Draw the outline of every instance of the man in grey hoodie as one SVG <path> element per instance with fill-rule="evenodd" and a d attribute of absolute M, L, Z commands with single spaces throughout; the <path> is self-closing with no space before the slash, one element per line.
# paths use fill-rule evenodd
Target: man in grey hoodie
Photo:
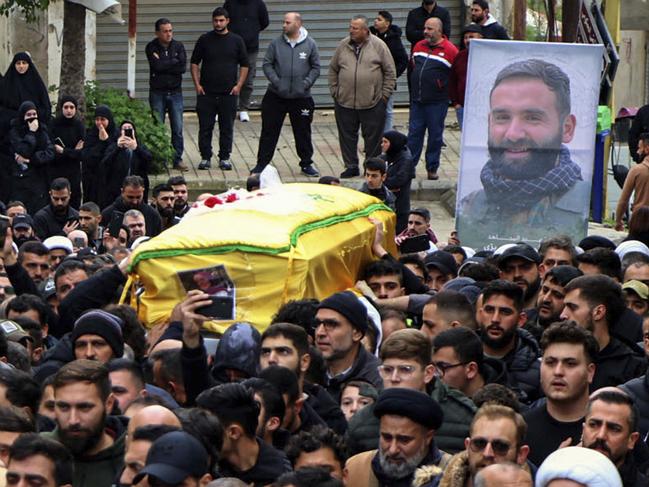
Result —
<path fill-rule="evenodd" d="M 319 173 L 313 166 L 313 148 L 311 136 L 311 124 L 313 119 L 314 103 L 309 90 L 320 75 L 320 61 L 317 45 L 303 26 L 300 14 L 296 12 L 285 13 L 283 24 L 283 34 L 271 42 L 264 58 L 263 70 L 269 81 L 268 88 L 262 102 L 262 126 L 256 166 L 252 169 L 251 173 L 260 173 L 272 160 L 286 114 L 289 114 L 302 173 L 311 177 L 318 177 Z"/>

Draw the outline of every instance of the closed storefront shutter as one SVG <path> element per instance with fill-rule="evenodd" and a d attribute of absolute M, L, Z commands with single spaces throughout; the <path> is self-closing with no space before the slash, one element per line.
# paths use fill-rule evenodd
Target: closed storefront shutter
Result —
<path fill-rule="evenodd" d="M 301 13 L 304 25 L 317 43 L 320 50 L 322 73 L 312 91 L 317 106 L 324 107 L 333 105 L 327 86 L 327 71 L 329 62 L 339 41 L 347 35 L 349 20 L 353 15 L 362 14 L 373 20 L 378 10 L 389 10 L 394 17 L 394 23 L 400 26 L 404 32 L 402 39 L 407 50 L 410 46 L 405 37 L 405 24 L 408 11 L 418 6 L 418 1 L 349 1 L 331 0 L 309 1 L 266 0 L 270 16 L 270 25 L 261 35 L 257 74 L 253 96 L 253 106 L 257 106 L 266 89 L 267 82 L 260 67 L 269 41 L 281 34 L 283 14 L 289 11 L 297 11 Z M 162 16 L 170 19 L 173 25 L 175 38 L 185 45 L 189 59 L 195 42 L 201 34 L 211 29 L 211 11 L 220 3 L 200 0 L 179 1 L 138 0 L 138 35 L 136 81 L 136 97 L 146 99 L 148 95 L 148 65 L 144 51 L 146 45 L 154 36 L 154 22 Z M 116 24 L 105 16 L 97 16 L 97 79 L 102 85 L 126 89 L 127 55 L 128 42 L 127 27 Z M 453 25 L 451 40 L 457 44 L 464 7 L 462 0 L 437 2 L 450 10 Z M 195 95 L 188 66 L 183 82 L 186 109 L 194 109 Z M 397 103 L 404 104 L 408 101 L 405 74 L 399 79 Z M 128 0 L 121 0 L 124 19 L 128 17 Z"/>

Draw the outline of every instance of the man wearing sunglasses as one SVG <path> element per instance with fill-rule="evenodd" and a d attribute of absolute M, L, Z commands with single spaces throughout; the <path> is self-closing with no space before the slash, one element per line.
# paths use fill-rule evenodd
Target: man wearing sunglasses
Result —
<path fill-rule="evenodd" d="M 528 471 L 527 458 L 530 448 L 525 442 L 527 426 L 522 416 L 506 406 L 489 404 L 479 409 L 475 416 L 471 425 L 469 437 L 465 438 L 465 446 L 466 450 L 453 456 L 445 470 L 439 485 L 449 485 L 455 487 L 466 487 L 473 486 L 475 477 L 482 469 L 491 465 L 501 463 L 516 463 Z"/>

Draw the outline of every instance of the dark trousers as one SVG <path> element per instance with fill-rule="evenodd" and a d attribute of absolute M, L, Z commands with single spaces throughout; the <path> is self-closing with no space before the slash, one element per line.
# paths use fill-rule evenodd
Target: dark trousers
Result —
<path fill-rule="evenodd" d="M 300 166 L 304 167 L 313 163 L 312 158 L 314 153 L 311 136 L 311 125 L 313 120 L 314 102 L 311 97 L 292 99 L 283 98 L 268 90 L 262 101 L 262 125 L 257 160 L 257 165 L 265 166 L 272 161 L 285 117 L 288 113 L 292 128 L 297 152 L 300 159 Z"/>
<path fill-rule="evenodd" d="M 239 111 L 248 111 L 250 107 L 250 101 L 253 90 L 253 85 L 256 73 L 256 66 L 258 54 L 258 50 L 253 52 L 248 51 L 248 55 L 249 69 L 247 77 L 243 86 L 242 87 L 239 98 Z"/>
<path fill-rule="evenodd" d="M 362 110 L 356 110 L 342 107 L 335 103 L 335 114 L 340 146 L 345 167 L 358 167 L 359 163 L 358 154 L 358 132 L 360 128 L 364 143 L 365 158 L 375 157 L 381 154 L 381 142 L 385 123 L 386 105 L 381 99 L 377 105 L 371 108 Z"/>
<path fill-rule="evenodd" d="M 212 156 L 212 138 L 215 122 L 215 118 L 218 114 L 219 136 L 219 151 L 218 155 L 219 159 L 229 159 L 232 150 L 233 140 L 234 119 L 236 115 L 237 97 L 233 95 L 225 94 L 227 95 L 198 95 L 196 108 L 199 122 L 199 149 L 202 159 L 210 160 Z"/>

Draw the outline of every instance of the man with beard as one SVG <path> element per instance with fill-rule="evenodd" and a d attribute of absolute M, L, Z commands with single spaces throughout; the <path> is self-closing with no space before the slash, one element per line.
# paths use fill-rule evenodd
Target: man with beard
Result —
<path fill-rule="evenodd" d="M 564 299 L 565 295 L 564 288 L 572 279 L 582 276 L 582 272 L 574 267 L 567 265 L 563 265 L 553 268 L 545 274 L 537 300 L 535 309 L 527 311 L 527 321 L 523 328 L 530 332 L 538 342 L 543 332 L 549 325 L 560 320 L 560 316 L 564 308 Z"/>
<path fill-rule="evenodd" d="M 110 223 L 114 212 L 118 212 L 125 213 L 130 210 L 137 210 L 142 213 L 146 222 L 146 235 L 150 237 L 158 235 L 161 230 L 161 220 L 158 212 L 144 201 L 145 183 L 142 177 L 135 175 L 125 177 L 122 184 L 121 195 L 117 198 L 113 204 L 105 208 L 102 212 L 102 226 L 107 227 Z"/>
<path fill-rule="evenodd" d="M 100 226 L 101 218 L 101 211 L 98 205 L 92 202 L 85 202 L 79 209 L 79 226 L 78 228 L 86 233 L 90 247 L 97 249 L 101 248 L 101 243 L 103 230 Z"/>
<path fill-rule="evenodd" d="M 26 241 L 36 241 L 40 240 L 35 236 L 33 225 L 33 220 L 31 216 L 27 214 L 21 214 L 14 217 L 12 223 L 13 239 L 19 249 Z"/>
<path fill-rule="evenodd" d="M 519 244 L 505 250 L 501 255 L 498 261 L 498 265 L 500 272 L 500 278 L 514 283 L 520 287 L 524 293 L 524 310 L 532 309 L 536 306 L 537 294 L 540 288 L 541 280 L 539 273 L 539 266 L 541 258 L 537 251 L 527 244 Z"/>
<path fill-rule="evenodd" d="M 564 321 L 552 325 L 544 332 L 541 344 L 543 351 L 541 366 L 541 385 L 547 401 L 523 413 L 529 427 L 528 434 L 531 450 L 529 458 L 537 466 L 541 464 L 547 456 L 564 443 L 575 445 L 579 442 L 583 420 L 588 400 L 589 390 L 595 371 L 595 363 L 598 347 L 596 342 L 591 334 L 573 323 Z"/>
<path fill-rule="evenodd" d="M 531 334 L 521 328 L 525 322 L 526 314 L 522 309 L 523 301 L 523 293 L 522 288 L 511 282 L 503 280 L 494 280 L 482 292 L 482 305 L 477 311 L 477 318 L 485 356 L 501 360 L 512 378 L 531 401 L 539 397 L 539 365 L 538 360 L 539 352 L 538 345 Z"/>
<path fill-rule="evenodd" d="M 506 243 L 506 239 L 518 236 L 523 240 L 539 240 L 550 234 L 568 233 L 574 240 L 579 240 L 587 213 L 589 197 L 588 183 L 583 181 L 579 165 L 572 161 L 567 145 L 575 135 L 576 117 L 570 114 L 570 80 L 563 71 L 553 64 L 536 59 L 515 62 L 503 68 L 497 76 L 490 94 L 490 111 L 488 121 L 488 147 L 490 158 L 481 170 L 480 177 L 483 188 L 468 195 L 461 202 L 462 223 L 458 229 L 463 241 L 483 241 L 487 235 L 494 235 L 493 243 Z"/>
<path fill-rule="evenodd" d="M 181 218 L 189 211 L 187 183 L 183 176 L 173 176 L 168 179 L 167 184 L 171 186 L 173 190 L 175 199 L 174 200 L 174 215 L 179 218 Z"/>
<path fill-rule="evenodd" d="M 506 30 L 502 25 L 498 23 L 494 16 L 489 13 L 489 3 L 485 0 L 473 0 L 471 7 L 471 21 L 481 26 L 483 36 L 488 39 L 508 40 L 510 39 Z"/>
<path fill-rule="evenodd" d="M 620 389 L 614 388 L 607 388 L 596 392 L 591 396 L 583 425 L 582 440 L 584 447 L 596 450 L 605 455 L 615 464 L 622 479 L 624 487 L 639 487 L 649 485 L 649 479 L 639 471 L 634 459 L 633 450 L 640 436 L 638 429 L 638 412 L 632 398 Z"/>
<path fill-rule="evenodd" d="M 360 453 L 350 458 L 346 463 L 344 473 L 345 485 L 363 487 L 369 487 L 373 485 L 389 485 L 393 487 L 405 487 L 411 485 L 416 475 L 419 481 L 425 469 L 427 477 L 426 483 L 441 475 L 443 466 L 448 462 L 449 455 L 438 449 L 434 440 L 436 430 L 441 426 L 444 416 L 440 407 L 434 399 L 422 392 L 406 388 L 390 388 L 381 393 L 374 407 L 374 415 L 380 419 L 380 428 L 379 449 Z"/>
<path fill-rule="evenodd" d="M 165 230 L 178 223 L 180 219 L 174 215 L 174 207 L 175 197 L 173 188 L 169 185 L 165 184 L 160 184 L 153 188 L 154 206 L 157 210 L 161 219 L 162 225 L 162 230 Z"/>
<path fill-rule="evenodd" d="M 46 206 L 42 208 L 35 214 L 33 219 L 35 232 L 39 239 L 44 240 L 51 236 L 65 236 L 79 226 L 78 217 L 78 212 L 70 206 L 71 196 L 70 182 L 64 178 L 57 178 L 52 181 L 49 193 L 50 199 L 50 203 Z"/>
<path fill-rule="evenodd" d="M 45 436 L 58 441 L 68 448 L 74 458 L 74 477 L 73 486 L 78 487 L 108 487 L 112 485 L 123 464 L 125 428 L 117 418 L 108 416 L 113 407 L 115 400 L 110 391 L 110 382 L 107 368 L 97 361 L 77 360 L 64 365 L 54 376 L 53 384 L 55 401 L 55 409 L 57 428 L 51 433 L 44 433 Z"/>
<path fill-rule="evenodd" d="M 299 413 L 300 419 L 304 422 L 307 416 L 313 414 L 323 419 L 327 425 L 339 434 L 343 434 L 347 428 L 347 424 L 339 406 L 324 388 L 319 385 L 305 382 L 305 375 L 311 363 L 311 356 L 309 352 L 309 343 L 307 334 L 304 329 L 299 326 L 288 323 L 275 323 L 265 330 L 261 337 L 260 369 L 263 370 L 273 365 L 278 365 L 292 370 L 297 375 L 300 396 L 306 396 Z"/>
<path fill-rule="evenodd" d="M 561 319 L 569 319 L 591 332 L 599 344 L 599 351 L 596 362 L 596 370 L 591 389 L 596 390 L 602 387 L 619 385 L 642 375 L 646 369 L 646 364 L 643 351 L 632 343 L 628 345 L 614 335 L 617 319 L 626 309 L 621 287 L 618 283 L 608 276 L 600 275 L 585 275 L 572 280 L 565 288 L 564 309 L 561 315 Z"/>
<path fill-rule="evenodd" d="M 529 468 L 526 462 L 530 448 L 526 443 L 527 426 L 522 416 L 510 408 L 502 405 L 488 404 L 479 409 L 471 425 L 470 434 L 465 440 L 465 450 L 453 456 L 447 465 L 439 485 L 445 487 L 471 487 L 478 484 L 474 481 L 476 476 L 483 468 L 500 463 L 516 463 L 529 472 Z"/>

